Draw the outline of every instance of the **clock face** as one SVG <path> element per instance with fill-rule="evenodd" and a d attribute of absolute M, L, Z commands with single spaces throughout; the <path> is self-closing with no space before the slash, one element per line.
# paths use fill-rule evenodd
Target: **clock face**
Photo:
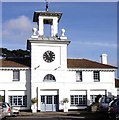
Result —
<path fill-rule="evenodd" d="M 54 61 L 55 59 L 55 54 L 51 51 L 47 50 L 49 51 L 46 51 L 43 55 L 44 62 L 45 61 L 49 63 Z"/>

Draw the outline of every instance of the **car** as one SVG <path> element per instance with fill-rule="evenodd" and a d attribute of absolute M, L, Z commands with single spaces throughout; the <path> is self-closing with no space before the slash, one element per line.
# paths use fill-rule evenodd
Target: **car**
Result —
<path fill-rule="evenodd" d="M 9 104 L 10 103 L 4 102 L 0 102 L 0 107 L 1 105 L 5 116 L 11 116 L 12 114 L 11 108 Z"/>
<path fill-rule="evenodd" d="M 3 109 L 1 104 L 0 107 L 0 120 L 3 120 L 1 119 L 5 118 L 5 114 Z"/>
<path fill-rule="evenodd" d="M 12 112 L 12 116 L 16 116 L 19 115 L 19 110 L 13 107 L 11 107 L 11 112 L 12 110 L 11 114 Z"/>
<path fill-rule="evenodd" d="M 2 107 L 3 111 L 6 117 L 7 116 L 14 116 L 19 115 L 19 110 L 11 106 L 10 105 L 9 103 L 5 102 L 1 102 L 0 104 Z"/>
<path fill-rule="evenodd" d="M 3 118 L 3 113 L 2 106 L 0 106 L 0 120 Z"/>
<path fill-rule="evenodd" d="M 99 103 L 98 108 L 99 112 L 108 112 L 109 103 L 114 99 L 111 97 L 103 96 L 99 99 Z"/>
<path fill-rule="evenodd" d="M 109 119 L 110 118 L 114 120 L 119 119 L 119 98 L 117 98 L 113 100 L 109 103 L 108 113 L 109 115 Z"/>

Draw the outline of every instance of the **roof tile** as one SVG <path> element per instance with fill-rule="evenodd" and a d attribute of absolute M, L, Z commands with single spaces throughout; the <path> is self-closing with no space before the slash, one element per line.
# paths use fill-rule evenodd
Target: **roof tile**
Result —
<path fill-rule="evenodd" d="M 30 67 L 30 59 L 28 58 L 8 58 L 6 59 L 1 59 L 0 62 L 0 67 Z"/>
<path fill-rule="evenodd" d="M 90 60 L 84 59 L 67 59 L 67 64 L 68 68 L 112 68 L 116 69 L 117 67 L 109 65 L 96 62 Z"/>
<path fill-rule="evenodd" d="M 67 59 L 67 67 L 70 68 L 106 68 L 111 69 L 109 68 L 113 69 L 117 69 L 117 67 L 113 66 L 100 63 L 85 59 Z M 31 59 L 29 58 L 9 58 L 5 59 L 1 59 L 0 62 L 0 67 L 30 67 L 31 61 Z"/>

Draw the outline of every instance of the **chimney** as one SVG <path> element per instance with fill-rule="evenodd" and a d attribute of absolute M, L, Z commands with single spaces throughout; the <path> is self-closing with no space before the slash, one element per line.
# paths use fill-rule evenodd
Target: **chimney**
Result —
<path fill-rule="evenodd" d="M 105 54 L 103 54 L 99 57 L 101 57 L 101 63 L 103 64 L 107 64 L 107 56 L 109 55 Z"/>

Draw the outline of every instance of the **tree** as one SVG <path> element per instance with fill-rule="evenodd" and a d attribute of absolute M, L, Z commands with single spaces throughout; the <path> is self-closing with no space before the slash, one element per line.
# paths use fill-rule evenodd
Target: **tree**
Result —
<path fill-rule="evenodd" d="M 27 50 L 18 49 L 16 50 L 9 50 L 6 48 L 0 48 L 0 56 L 8 58 L 13 57 L 29 57 L 30 56 L 30 52 Z"/>

